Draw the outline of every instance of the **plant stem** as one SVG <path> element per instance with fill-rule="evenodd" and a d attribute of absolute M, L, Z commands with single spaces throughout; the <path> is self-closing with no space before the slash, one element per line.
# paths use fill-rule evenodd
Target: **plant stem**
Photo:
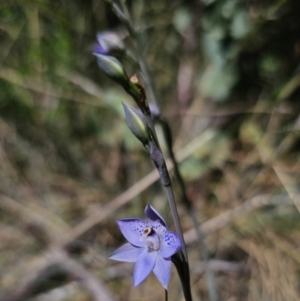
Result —
<path fill-rule="evenodd" d="M 200 250 L 201 256 L 205 264 L 205 272 L 210 300 L 213 301 L 217 301 L 219 300 L 217 288 L 214 274 L 209 267 L 208 262 L 208 257 L 207 248 L 204 240 L 204 236 L 200 228 L 194 211 L 192 207 L 192 203 L 187 196 L 185 183 L 180 172 L 179 167 L 174 154 L 172 146 L 173 144 L 172 133 L 168 123 L 160 115 L 155 117 L 162 127 L 164 136 L 168 150 L 169 156 L 173 163 L 174 169 L 174 173 L 179 185 L 181 192 L 181 201 L 185 206 L 188 213 L 193 223 L 193 225 L 196 231 Z"/>
<path fill-rule="evenodd" d="M 149 98 L 151 103 L 153 103 L 156 107 L 158 111 L 160 109 L 159 108 L 152 81 L 145 61 L 143 56 L 138 38 L 137 33 L 132 25 L 132 23 L 130 15 L 127 7 L 123 2 L 121 3 L 122 7 L 122 11 L 118 5 L 114 3 L 115 7 L 117 13 L 118 10 L 123 16 L 124 20 L 123 21 L 132 39 L 132 41 L 134 45 L 136 53 L 138 57 L 138 62 L 143 75 L 143 78 L 145 83 L 147 94 Z"/>
<path fill-rule="evenodd" d="M 175 202 L 173 190 L 171 185 L 167 186 L 164 186 L 167 197 L 169 201 L 169 204 L 173 218 L 176 231 L 180 238 L 182 246 L 182 250 L 184 257 L 185 261 L 188 262 L 188 259 L 187 252 L 185 244 L 182 230 L 178 213 L 176 204 Z"/>
<path fill-rule="evenodd" d="M 122 11 L 120 8 L 115 2 L 113 6 L 115 12 L 117 12 L 119 16 L 122 16 L 122 20 L 128 31 L 131 36 L 137 54 L 140 67 L 143 74 L 146 85 L 147 96 L 150 94 L 150 99 L 156 106 L 159 111 L 157 102 L 153 87 L 146 63 L 145 63 L 140 47 L 136 32 L 134 28 L 131 24 L 132 24 L 129 12 L 126 5 L 125 6 L 122 1 Z M 178 214 L 175 201 L 173 190 L 171 184 L 167 188 L 164 184 L 169 203 L 176 230 L 180 238 L 182 244 L 182 248 L 186 263 L 188 261 L 187 253 L 186 249 L 182 231 Z M 152 119 L 150 115 L 147 116 L 148 125 L 153 133 L 154 138 L 158 148 L 161 150 Z M 167 169 L 165 164 L 165 169 L 169 177 Z"/>
<path fill-rule="evenodd" d="M 190 284 L 190 279 L 188 257 L 185 243 L 178 213 L 175 200 L 174 193 L 172 188 L 170 176 L 164 159 L 156 133 L 153 120 L 150 112 L 144 112 L 147 118 L 148 124 L 153 134 L 153 138 L 161 156 L 159 156 L 159 165 L 155 158 L 154 154 L 151 158 L 155 164 L 160 175 L 161 181 L 165 189 L 171 211 L 177 234 L 178 234 L 181 241 L 182 249 L 181 253 L 182 257 L 177 263 L 177 267 L 181 269 L 180 277 L 186 301 L 190 301 L 192 300 Z M 150 100 L 156 107 L 156 109 L 159 113 L 159 109 L 151 80 L 146 63 L 143 57 L 140 45 L 137 36 L 137 34 L 132 24 L 129 12 L 125 4 L 121 1 L 122 8 L 115 2 L 113 2 L 112 7 L 115 12 L 126 27 L 131 37 L 137 54 L 140 67 L 143 74 L 146 87 L 147 95 L 150 96 Z"/>
<path fill-rule="evenodd" d="M 184 296 L 186 301 L 192 301 L 191 289 L 190 285 L 190 281 L 189 272 L 187 275 L 184 266 L 182 263 L 182 261 L 178 253 L 172 256 L 172 261 L 174 264 L 176 268 L 182 285 Z"/>

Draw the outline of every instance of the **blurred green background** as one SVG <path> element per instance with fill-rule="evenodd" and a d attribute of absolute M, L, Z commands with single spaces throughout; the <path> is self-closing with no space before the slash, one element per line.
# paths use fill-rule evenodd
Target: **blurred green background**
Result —
<path fill-rule="evenodd" d="M 135 57 L 131 39 L 108 5 L 98 0 L 88 1 L 38 0 L 21 1 L 1 0 L 0 8 L 0 299 L 6 301 L 29 300 L 37 301 L 58 300 L 162 300 L 164 293 L 155 278 L 151 277 L 138 288 L 133 288 L 131 280 L 132 264 L 120 264 L 107 260 L 108 255 L 124 241 L 115 223 L 115 219 L 134 216 L 142 218 L 145 205 L 150 202 L 164 215 L 173 229 L 171 218 L 166 199 L 159 183 L 147 175 L 154 169 L 142 146 L 125 126 L 121 101 L 134 105 L 129 96 L 101 72 L 92 53 L 98 31 L 113 31 L 123 38 L 128 52 Z M 182 172 L 186 180 L 187 190 L 206 238 L 210 267 L 214 271 L 220 300 L 247 300 L 251 301 L 300 300 L 300 228 L 299 161 L 300 133 L 300 0 L 228 0 L 150 1 L 140 0 L 127 3 L 151 75 L 162 112 L 172 129 Z M 209 300 L 203 265 L 190 220 L 182 205 L 178 205 L 190 257 L 192 289 L 195 300 Z M 174 272 L 170 286 L 170 300 L 182 300 L 178 277 Z M 135 64 L 121 55 L 120 59 L 130 75 L 137 73 L 143 83 L 143 76 Z M 95 297 L 87 284 L 90 279 L 102 285 L 102 293 Z M 70 271 L 63 268 L 62 262 L 69 265 Z M 83 232 L 79 225 L 87 225 Z M 130 188 L 129 196 L 123 194 Z M 174 180 L 175 192 L 179 193 Z"/>

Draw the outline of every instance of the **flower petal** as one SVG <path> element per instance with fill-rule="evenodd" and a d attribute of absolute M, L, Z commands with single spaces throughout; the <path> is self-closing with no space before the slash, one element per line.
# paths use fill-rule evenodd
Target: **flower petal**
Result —
<path fill-rule="evenodd" d="M 168 289 L 168 285 L 170 280 L 171 270 L 171 258 L 165 259 L 159 254 L 158 253 L 153 271 L 155 275 L 159 281 L 166 290 Z"/>
<path fill-rule="evenodd" d="M 164 235 L 161 237 L 160 244 L 160 253 L 163 258 L 168 258 L 175 254 L 177 252 L 178 252 L 181 247 L 181 243 L 179 238 L 177 234 L 173 232 L 166 231 Z"/>
<path fill-rule="evenodd" d="M 110 52 L 112 50 L 123 50 L 124 48 L 124 44 L 122 40 L 119 36 L 119 35 L 114 32 L 110 31 L 102 31 L 104 32 L 100 32 L 97 34 L 97 38 L 98 42 L 101 46 L 106 52 Z"/>
<path fill-rule="evenodd" d="M 120 230 L 125 238 L 133 245 L 139 247 L 145 247 L 146 245 L 144 241 L 141 241 L 141 236 L 142 238 L 143 231 L 148 225 L 147 223 L 140 219 L 128 218 L 129 219 L 125 219 L 119 220 L 117 222 L 120 229 Z"/>
<path fill-rule="evenodd" d="M 150 252 L 149 251 L 148 249 L 145 249 L 140 255 L 135 265 L 133 276 L 134 287 L 135 286 L 139 285 L 149 274 L 152 270 L 155 264 L 155 261 L 158 253 L 154 251 Z"/>
<path fill-rule="evenodd" d="M 95 47 L 94 45 L 93 52 L 102 54 L 106 54 L 108 52 L 100 45 L 96 45 Z"/>
<path fill-rule="evenodd" d="M 162 224 L 163 225 L 166 227 L 166 223 L 162 216 L 149 204 L 148 203 L 145 209 L 145 214 L 147 218 L 152 220 L 153 221 L 159 220 Z"/>
<path fill-rule="evenodd" d="M 165 226 L 161 224 L 162 223 L 158 220 L 154 221 L 150 220 L 148 220 L 148 222 L 151 227 L 156 233 L 159 237 L 162 237 L 167 230 Z"/>
<path fill-rule="evenodd" d="M 109 259 L 126 262 L 135 262 L 138 260 L 138 256 L 144 251 L 144 248 L 136 247 L 130 244 L 131 243 L 127 243 L 125 244 L 116 250 L 110 255 Z"/>

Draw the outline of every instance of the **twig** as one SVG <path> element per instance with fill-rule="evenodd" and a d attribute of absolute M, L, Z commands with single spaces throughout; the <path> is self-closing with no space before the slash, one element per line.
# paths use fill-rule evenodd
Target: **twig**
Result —
<path fill-rule="evenodd" d="M 49 212 L 41 212 L 40 207 L 38 210 L 36 207 L 32 209 L 28 206 L 25 206 L 9 197 L 4 195 L 5 194 L 0 194 L 0 207 L 4 210 L 12 213 L 18 216 L 18 218 L 22 220 L 26 223 L 30 223 L 35 222 L 35 223 L 44 225 L 51 233 L 54 238 L 59 237 L 60 234 L 69 229 L 69 227 L 61 220 L 55 216 L 50 214 Z"/>
<path fill-rule="evenodd" d="M 223 228 L 229 224 L 234 222 L 237 219 L 241 217 L 254 211 L 259 208 L 270 205 L 287 205 L 293 203 L 291 199 L 285 195 L 278 195 L 274 196 L 270 195 L 259 195 L 230 210 L 227 211 L 205 222 L 201 225 L 201 229 L 204 234 L 208 234 L 214 232 Z M 184 233 L 186 243 L 189 244 L 197 240 L 198 239 L 196 230 L 193 228 Z"/>
<path fill-rule="evenodd" d="M 25 284 L 19 286 L 1 297 L 1 301 L 21 301 L 36 296 L 36 295 L 62 285 L 71 281 L 80 281 L 83 285 L 91 297 L 93 301 L 114 301 L 115 299 L 105 286 L 91 273 L 76 261 L 68 257 L 63 251 L 53 254 L 49 264 L 49 259 L 47 260 L 47 264 L 31 275 L 27 277 L 27 280 Z"/>
<path fill-rule="evenodd" d="M 205 265 L 208 264 L 210 269 L 211 270 L 216 273 L 236 274 L 241 273 L 250 272 L 247 268 L 247 263 L 246 261 L 236 262 L 221 260 L 213 259 L 206 262 L 208 263 L 202 262 L 195 262 L 193 265 L 192 272 L 198 274 L 200 274 L 205 273 L 206 269 Z"/>
<path fill-rule="evenodd" d="M 99 97 L 97 101 L 83 101 L 81 96 L 75 93 L 71 92 L 64 92 L 59 90 L 61 90 L 58 86 L 54 86 L 49 82 L 41 81 L 40 79 L 31 77 L 24 77 L 20 74 L 14 70 L 10 68 L 4 68 L 2 67 L 0 71 L 0 78 L 1 78 L 13 84 L 21 87 L 25 89 L 31 90 L 42 94 L 43 95 L 50 97 L 54 99 L 66 100 L 76 102 L 81 104 L 93 106 L 98 107 L 103 107 L 104 105 L 99 102 Z M 92 93 L 89 94 L 93 95 Z M 98 89 L 97 92 L 98 94 Z"/>

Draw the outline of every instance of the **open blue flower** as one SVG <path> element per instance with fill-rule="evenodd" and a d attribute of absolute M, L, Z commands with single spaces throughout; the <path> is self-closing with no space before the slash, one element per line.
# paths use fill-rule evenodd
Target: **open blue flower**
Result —
<path fill-rule="evenodd" d="M 166 290 L 170 281 L 171 267 L 171 256 L 178 252 L 181 247 L 180 240 L 176 233 L 170 232 L 167 229 L 165 221 L 160 215 L 152 206 L 148 204 L 145 209 L 145 212 L 147 219 L 144 221 L 140 219 L 130 218 L 124 219 L 117 221 L 120 230 L 128 242 L 116 250 L 110 257 L 110 259 L 126 262 L 135 262 L 133 277 L 134 286 L 138 285 L 150 274 L 151 270 Z"/>

